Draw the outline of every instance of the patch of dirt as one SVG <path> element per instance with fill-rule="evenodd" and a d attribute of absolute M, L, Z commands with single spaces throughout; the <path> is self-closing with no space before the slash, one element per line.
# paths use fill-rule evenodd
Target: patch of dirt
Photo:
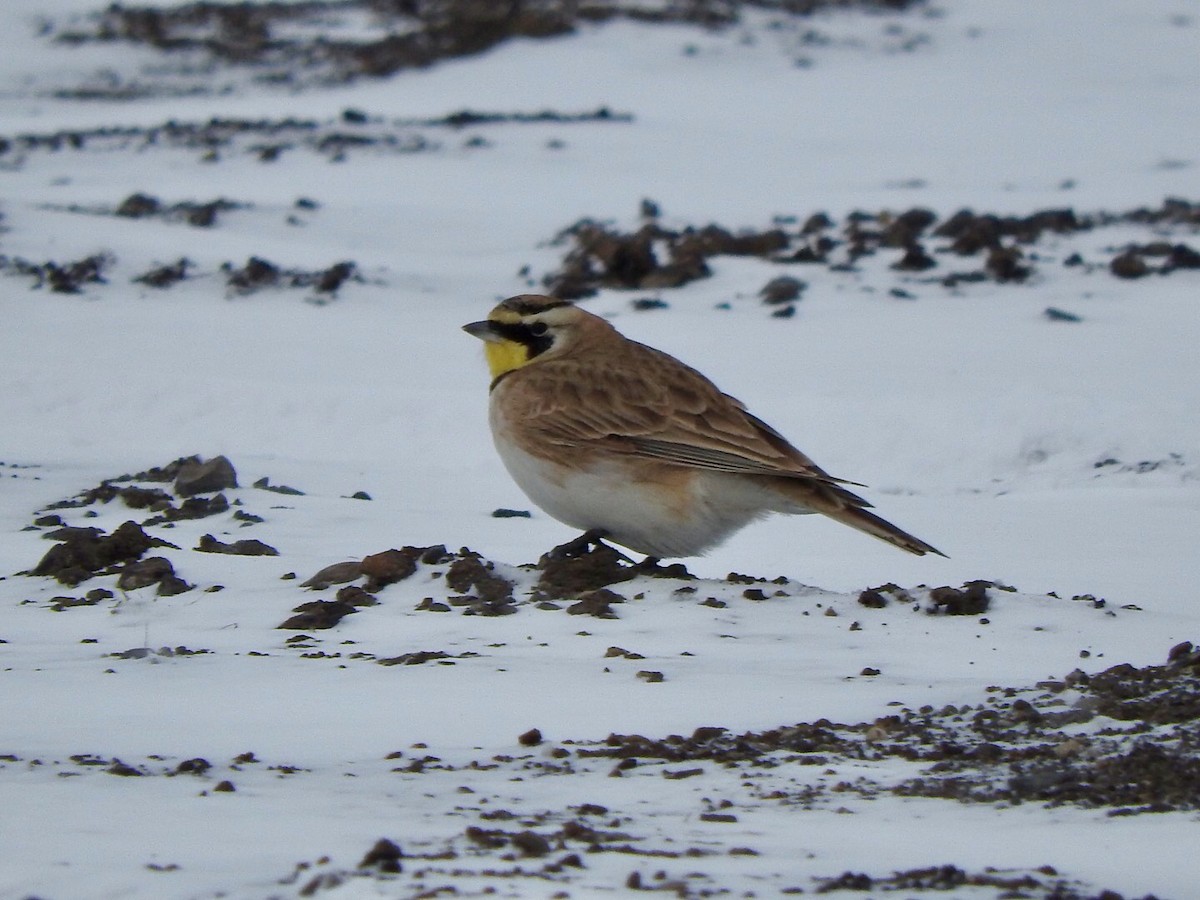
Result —
<path fill-rule="evenodd" d="M 187 278 L 187 271 L 193 265 L 190 261 L 182 257 L 173 264 L 156 266 L 133 278 L 133 282 L 145 285 L 152 288 L 163 289 L 171 287 Z"/>
<path fill-rule="evenodd" d="M 1031 900 L 1123 900 L 1122 896 L 1111 891 L 1094 892 L 1063 877 L 1051 866 L 1044 866 L 1029 872 L 999 871 L 990 868 L 980 872 L 969 872 L 954 865 L 942 865 L 891 873 L 885 876 L 873 876 L 863 873 L 847 872 L 835 878 L 819 879 L 814 894 L 853 893 L 883 893 L 902 892 L 906 895 L 920 894 L 953 895 L 948 892 L 970 888 L 985 888 L 999 891 L 998 897 L 1027 898 Z M 1150 895 L 1141 900 L 1155 900 Z"/>
<path fill-rule="evenodd" d="M 509 615 L 516 611 L 513 593 L 514 583 L 494 573 L 494 564 L 471 552 L 463 552 L 450 564 L 445 576 L 447 586 L 461 596 L 448 598 L 452 605 L 463 605 L 465 613 L 486 616 Z"/>
<path fill-rule="evenodd" d="M 91 527 L 64 527 L 44 534 L 46 538 L 57 542 L 28 574 L 32 575 L 52 577 L 62 584 L 73 587 L 99 574 L 119 574 L 130 564 L 139 560 L 146 551 L 155 547 L 178 547 L 149 535 L 135 522 L 129 520 L 107 535 L 102 529 Z"/>
<path fill-rule="evenodd" d="M 112 76 L 59 93 L 75 99 L 123 99 L 167 93 L 212 92 L 217 70 L 244 70 L 260 83 L 291 88 L 344 83 L 365 77 L 381 78 L 406 69 L 427 67 L 443 60 L 477 54 L 516 38 L 548 38 L 574 32 L 580 25 L 627 18 L 648 23 L 690 23 L 716 29 L 737 23 L 742 5 L 769 8 L 786 15 L 808 15 L 824 9 L 853 7 L 894 11 L 921 4 L 918 0 L 757 0 L 752 5 L 734 0 L 697 0 L 667 4 L 637 0 L 541 0 L 499 3 L 476 0 L 425 0 L 419 3 L 380 3 L 369 0 L 307 0 L 295 3 L 241 3 L 233 5 L 201 1 L 172 6 L 130 6 L 114 4 L 102 10 L 50 26 L 50 38 L 63 44 L 124 43 L 154 48 L 164 55 L 153 72 L 131 80 Z M 207 74 L 209 85 L 194 74 Z"/>
<path fill-rule="evenodd" d="M 222 158 L 247 156 L 267 165 L 294 151 L 314 154 L 332 163 L 346 162 L 352 154 L 401 155 L 441 150 L 447 134 L 455 135 L 463 129 L 501 125 L 606 123 L 619 124 L 631 122 L 633 116 L 601 107 L 585 112 L 540 111 L 535 113 L 462 110 L 441 117 L 385 119 L 347 108 L 337 119 L 257 119 L 217 118 L 194 122 L 172 120 L 155 126 L 102 127 L 0 136 L 0 161 L 6 168 L 19 169 L 31 155 L 69 152 L 136 153 L 179 151 L 195 154 L 202 163 L 219 163 Z M 219 214 L 247 206 L 222 200 L 167 205 L 151 195 L 140 192 L 130 196 L 117 207 L 69 206 L 65 210 L 78 213 L 124 215 L 135 218 L 149 216 L 165 221 L 181 221 L 197 226 L 215 225 Z M 298 199 L 297 210 L 308 214 L 316 208 L 312 200 Z"/>
<path fill-rule="evenodd" d="M 19 257 L 0 256 L 0 272 L 34 279 L 32 288 L 36 290 L 44 287 L 54 293 L 81 294 L 86 285 L 97 284 L 106 284 L 105 272 L 116 261 L 110 254 L 97 254 L 74 261 L 62 263 L 54 261 L 33 263 Z"/>
<path fill-rule="evenodd" d="M 210 534 L 206 534 L 201 537 L 195 550 L 199 552 L 246 556 L 276 556 L 280 553 L 276 548 L 256 539 L 244 539 L 229 543 L 222 542 Z"/>
<path fill-rule="evenodd" d="M 206 459 L 191 455 L 145 471 L 107 479 L 73 497 L 57 501 L 38 511 L 26 530 L 42 531 L 43 537 L 56 543 L 26 575 L 52 578 L 72 588 L 96 576 L 117 576 L 113 586 L 124 592 L 156 585 L 157 596 L 172 596 L 195 588 L 176 573 L 173 562 L 162 556 L 143 557 L 152 548 L 182 549 L 177 545 L 147 532 L 148 528 L 228 514 L 233 507 L 223 491 L 238 488 L 236 469 L 224 455 Z M 66 524 L 62 512 L 78 511 L 83 520 L 96 515 L 94 507 L 118 502 L 128 509 L 150 514 L 140 522 L 128 520 L 108 535 L 99 527 Z M 277 551 L 260 541 L 250 540 L 225 543 L 205 534 L 197 551 L 276 556 Z M 107 588 L 96 588 L 82 597 L 54 597 L 50 608 L 58 612 L 77 606 L 90 606 L 115 597 Z M 244 527 L 264 520 L 238 508 L 231 517 Z"/>
<path fill-rule="evenodd" d="M 177 222 L 200 228 L 211 227 L 216 224 L 219 213 L 245 208 L 248 204 L 240 204 L 221 198 L 203 203 L 185 201 L 169 204 L 152 195 L 139 192 L 130 195 L 115 206 L 88 206 L 70 205 L 63 207 L 48 207 L 66 212 L 134 219 L 153 219 L 166 222 Z"/>
<path fill-rule="evenodd" d="M 535 594 L 536 599 L 542 602 L 576 598 L 583 594 L 596 591 L 634 578 L 638 573 L 636 569 L 624 555 L 607 544 L 600 543 L 588 548 L 585 552 L 566 554 L 548 554 L 541 559 L 535 568 L 539 571 Z"/>
<path fill-rule="evenodd" d="M 250 257 L 242 267 L 235 267 L 230 263 L 223 264 L 222 271 L 225 275 L 227 290 L 231 295 L 246 296 L 268 288 L 291 288 L 310 289 L 319 297 L 325 295 L 333 297 L 344 283 L 351 280 L 362 283 L 363 279 L 355 263 L 348 261 L 338 262 L 323 270 L 310 270 L 285 269 L 259 257 Z"/>
<path fill-rule="evenodd" d="M 917 207 L 904 212 L 850 213 L 840 224 L 824 213 L 779 217 L 767 228 L 738 231 L 714 224 L 669 229 L 653 218 L 629 233 L 592 219 L 583 219 L 558 234 L 550 243 L 567 246 L 560 267 L 544 276 L 541 283 L 550 294 L 567 300 L 588 297 L 602 289 L 661 290 L 677 287 L 712 274 L 708 261 L 717 256 L 753 256 L 773 263 L 819 265 L 838 272 L 855 272 L 858 260 L 886 251 L 897 257 L 890 269 L 908 275 L 912 281 L 952 288 L 975 282 L 1023 283 L 1036 274 L 1039 266 L 1054 263 L 1110 272 L 1117 277 L 1132 278 L 1200 268 L 1200 253 L 1184 242 L 1161 240 L 1109 249 L 1110 258 L 1089 263 L 1078 253 L 1032 252 L 1051 237 L 1066 241 L 1072 235 L 1117 225 L 1140 226 L 1156 233 L 1168 227 L 1192 231 L 1200 227 L 1200 203 L 1172 197 L 1155 208 L 1144 207 L 1120 213 L 1082 213 L 1070 208 L 1040 210 L 1025 216 L 1006 216 L 961 210 L 941 221 L 935 212 Z M 762 302 L 784 316 L 801 298 L 805 283 L 790 275 L 770 279 L 758 293 Z M 957 262 L 975 257 L 976 268 L 959 269 Z M 634 308 L 658 308 L 639 297 Z"/>

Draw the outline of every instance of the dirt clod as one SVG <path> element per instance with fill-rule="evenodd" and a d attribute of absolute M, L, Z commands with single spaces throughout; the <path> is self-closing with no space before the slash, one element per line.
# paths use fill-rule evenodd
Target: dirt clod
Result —
<path fill-rule="evenodd" d="M 323 568 L 301 584 L 300 586 L 314 590 L 323 590 L 335 584 L 343 584 L 356 580 L 364 574 L 364 561 L 347 561 L 332 564 Z"/>
<path fill-rule="evenodd" d="M 359 868 L 374 868 L 383 873 L 392 874 L 399 874 L 402 870 L 401 860 L 403 856 L 402 850 L 397 844 L 386 838 L 381 838 L 375 844 L 364 856 L 359 863 Z"/>
<path fill-rule="evenodd" d="M 46 533 L 45 538 L 59 542 L 45 554 L 31 574 L 53 577 L 61 583 L 71 587 L 95 575 L 109 571 L 115 566 L 137 560 L 148 550 L 154 547 L 173 546 L 149 535 L 135 522 L 127 521 L 109 535 L 96 528 L 69 527 Z"/>
<path fill-rule="evenodd" d="M 990 582 L 974 581 L 963 585 L 962 590 L 946 586 L 932 589 L 929 596 L 933 605 L 930 611 L 943 613 L 947 615 L 980 615 L 988 610 L 990 602 L 987 592 Z"/>
<path fill-rule="evenodd" d="M 617 614 L 612 608 L 613 604 L 625 602 L 625 597 L 607 588 L 602 588 L 597 590 L 586 592 L 580 595 L 575 603 L 567 607 L 567 613 L 571 615 L 589 615 L 594 617 L 611 619 L 618 618 Z"/>
<path fill-rule="evenodd" d="M 507 615 L 516 611 L 513 593 L 514 583 L 494 573 L 492 563 L 484 561 L 478 554 L 469 551 L 459 555 L 450 566 L 446 573 L 446 583 L 451 589 L 459 592 L 470 600 L 466 612 L 486 616 Z"/>
<path fill-rule="evenodd" d="M 226 544 L 210 534 L 205 534 L 200 539 L 195 549 L 200 552 L 247 556 L 279 556 L 279 550 L 257 539 L 245 539 Z"/>
<path fill-rule="evenodd" d="M 606 544 L 601 543 L 578 555 L 558 557 L 546 556 L 538 563 L 539 575 L 536 592 L 539 598 L 547 600 L 574 599 L 585 593 L 629 580 L 636 576 L 637 571 L 629 565 L 621 553 Z"/>
<path fill-rule="evenodd" d="M 305 631 L 312 630 L 325 630 L 333 627 L 343 618 L 358 611 L 353 604 L 338 600 L 330 601 L 317 600 L 301 604 L 292 610 L 295 614 L 276 627 L 280 629 Z"/>

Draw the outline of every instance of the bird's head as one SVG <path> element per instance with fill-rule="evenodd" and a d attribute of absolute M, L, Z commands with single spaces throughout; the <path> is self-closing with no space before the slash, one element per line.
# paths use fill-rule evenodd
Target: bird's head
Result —
<path fill-rule="evenodd" d="M 466 332 L 484 341 L 486 357 L 493 380 L 535 361 L 553 357 L 566 351 L 577 341 L 579 333 L 590 321 L 603 321 L 565 301 L 542 295 L 520 295 L 504 300 L 491 311 L 487 319 L 462 326 Z"/>

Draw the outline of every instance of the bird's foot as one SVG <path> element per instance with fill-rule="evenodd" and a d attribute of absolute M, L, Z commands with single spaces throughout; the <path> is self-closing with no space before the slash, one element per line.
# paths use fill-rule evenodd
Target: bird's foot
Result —
<path fill-rule="evenodd" d="M 577 558 L 586 555 L 596 549 L 603 547 L 611 549 L 603 540 L 607 533 L 602 529 L 590 529 L 577 537 L 553 548 L 542 556 L 539 564 Z"/>
<path fill-rule="evenodd" d="M 695 577 L 686 568 L 682 563 L 674 563 L 662 566 L 660 557 L 648 556 L 632 567 L 637 574 L 663 578 L 691 579 Z"/>

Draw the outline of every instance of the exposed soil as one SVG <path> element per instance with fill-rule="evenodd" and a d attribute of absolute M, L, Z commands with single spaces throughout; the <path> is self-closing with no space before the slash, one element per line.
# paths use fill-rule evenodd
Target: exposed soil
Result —
<path fill-rule="evenodd" d="M 1117 225 L 1144 227 L 1150 235 L 1170 226 L 1194 235 L 1200 227 L 1200 203 L 1172 197 L 1156 207 L 1145 207 L 1118 213 L 1082 213 L 1070 208 L 1041 210 L 1019 217 L 960 210 L 942 221 L 935 212 L 917 207 L 904 212 L 851 213 L 839 224 L 823 212 L 779 218 L 769 228 L 738 231 L 714 224 L 669 229 L 658 222 L 657 204 L 650 204 L 656 214 L 634 231 L 624 232 L 589 218 L 568 227 L 553 240 L 567 248 L 560 268 L 543 277 L 543 286 L 553 295 L 567 300 L 590 296 L 603 288 L 658 292 L 710 276 L 709 260 L 719 256 L 753 256 L 773 263 L 821 266 L 837 272 L 853 273 L 861 259 L 886 251 L 896 258 L 889 267 L 912 282 L 954 288 L 971 282 L 1022 283 L 1035 276 L 1039 266 L 1054 264 L 1106 270 L 1118 278 L 1137 278 L 1200 268 L 1200 253 L 1186 242 L 1162 240 L 1111 248 L 1105 258 L 1087 261 L 1077 252 L 1053 253 L 1040 249 L 1046 241 Z M 808 285 L 793 276 L 776 276 L 759 291 L 761 301 L 785 317 Z"/>
<path fill-rule="evenodd" d="M 985 704 L 908 711 L 849 726 L 824 720 L 739 735 L 719 727 L 701 727 L 689 736 L 610 735 L 604 742 L 561 741 L 547 754 L 544 736 L 535 728 L 518 737 L 528 752 L 458 768 L 427 752 L 395 770 L 410 775 L 509 768 L 517 779 L 533 777 L 570 777 L 611 760 L 611 777 L 658 777 L 688 790 L 694 779 L 704 782 L 710 764 L 732 769 L 785 771 L 797 766 L 830 772 L 848 759 L 870 764 L 892 756 L 912 763 L 920 775 L 891 784 L 827 777 L 798 792 L 758 786 L 781 784 L 742 777 L 743 795 L 706 803 L 696 819 L 716 826 L 739 823 L 739 811 L 766 803 L 802 809 L 844 804 L 847 797 L 926 796 L 1002 806 L 1024 802 L 1106 808 L 1111 815 L 1196 809 L 1200 796 L 1194 752 L 1200 726 L 1200 651 L 1187 642 L 1172 649 L 1165 664 L 1138 668 L 1122 664 L 1091 675 L 1076 671 L 1029 689 L 994 688 Z M 647 813 L 587 803 L 560 810 L 477 807 L 478 820 L 439 848 L 437 841 L 406 852 L 389 840 L 382 858 L 417 877 L 460 875 L 557 881 L 599 854 L 614 853 L 655 866 L 631 871 L 622 886 L 629 890 L 665 890 L 678 896 L 706 896 L 714 887 L 703 862 L 714 853 L 700 846 L 666 846 L 647 835 L 657 832 Z M 788 892 L 940 894 L 973 887 L 996 889 L 1000 896 L 1069 900 L 1120 900 L 1122 894 L 1082 887 L 1050 865 L 1030 870 L 969 870 L 955 865 L 940 864 L 891 873 L 844 872 L 797 886 Z M 309 893 L 353 878 L 374 877 L 371 850 L 357 870 L 330 870 L 307 878 Z M 442 652 L 420 652 L 380 662 L 390 665 L 413 665 L 450 656 Z M 665 875 L 671 860 L 687 860 L 688 874 Z M 748 845 L 728 852 L 753 857 L 758 852 Z"/>
<path fill-rule="evenodd" d="M 176 459 L 165 466 L 104 480 L 101 484 L 39 510 L 26 530 L 36 530 L 55 543 L 27 574 L 50 577 L 71 588 L 97 576 L 117 575 L 115 586 L 121 590 L 133 590 L 154 585 L 159 596 L 179 594 L 195 587 L 176 574 L 173 563 L 164 557 L 143 557 L 153 548 L 181 549 L 177 545 L 144 530 L 148 528 L 228 514 L 233 508 L 223 491 L 238 488 L 236 470 L 225 456 L 204 459 L 195 456 Z M 109 533 L 94 526 L 67 526 L 60 512 L 87 510 L 86 517 L 94 514 L 94 507 L 118 503 L 129 510 L 150 514 L 139 523 L 130 519 Z M 196 550 L 247 555 L 276 555 L 277 551 L 257 539 L 224 543 L 206 534 Z M 60 611 L 75 606 L 93 605 L 114 596 L 108 589 L 94 589 L 82 597 L 55 597 L 52 608 Z M 242 527 L 264 521 L 237 508 L 231 516 Z M 170 484 L 170 490 L 159 488 L 157 484 Z"/>
<path fill-rule="evenodd" d="M 943 707 L 895 708 L 870 721 L 840 723 L 824 719 L 746 732 L 709 724 L 688 734 L 610 734 L 605 740 L 550 740 L 536 727 L 515 737 L 516 754 L 455 763 L 423 750 L 392 766 L 398 774 L 428 778 L 497 769 L 510 781 L 597 773 L 616 778 L 648 778 L 685 798 L 717 772 L 740 772 L 692 813 L 687 829 L 734 827 L 755 809 L 782 806 L 802 812 L 897 798 L 919 797 L 1004 807 L 1026 803 L 1094 809 L 1116 816 L 1200 810 L 1200 649 L 1185 641 L 1170 650 L 1163 664 L 1140 667 L 1122 664 L 1089 674 L 1078 669 L 1030 687 L 989 687 L 986 698 Z M 680 566 L 635 563 L 601 542 L 583 538 L 552 551 L 533 565 L 505 566 L 464 548 L 405 546 L 326 566 L 297 588 L 334 594 L 299 603 L 279 628 L 296 632 L 283 645 L 303 659 L 394 667 L 478 665 L 487 659 L 478 652 L 425 646 L 387 655 L 345 648 L 336 631 L 347 616 L 370 615 L 401 595 L 390 587 L 421 575 L 435 589 L 414 610 L 483 616 L 552 614 L 612 618 L 639 601 L 638 578 L 667 579 L 673 600 L 722 608 L 730 602 L 796 602 L 794 582 L 732 574 L 724 581 L 699 581 Z M 308 863 L 284 880 L 307 896 L 353 879 L 514 879 L 567 886 L 599 854 L 619 854 L 633 864 L 613 890 L 664 890 L 682 897 L 720 892 L 720 877 L 705 872 L 713 842 L 664 841 L 659 812 L 586 803 L 560 810 L 506 808 L 465 798 L 455 813 L 468 819 L 449 839 L 441 833 L 406 851 L 390 837 L 373 844 L 354 869 Z M 228 459 L 190 457 L 104 483 L 36 514 L 33 526 L 56 543 L 29 575 L 53 577 L 68 585 L 107 575 L 121 592 L 152 586 L 162 595 L 193 589 L 153 547 L 174 547 L 145 530 L 172 524 L 165 516 L 197 502 L 229 514 L 228 492 L 239 502 L 236 469 Z M 1085 888 L 1049 866 L 1020 871 L 976 870 L 937 861 L 927 867 L 897 872 L 846 872 L 795 885 L 795 892 L 923 895 L 979 888 L 1013 896 L 1115 900 L 1119 895 Z M 1003 615 L 1006 585 L 980 580 L 953 587 L 879 585 L 860 592 L 859 608 L 925 616 L 932 626 L 951 617 Z M 127 759 L 81 754 L 53 765 L 71 776 L 87 771 L 126 778 L 194 776 L 215 794 L 237 792 L 259 762 L 251 753 L 224 767 L 198 757 Z M 111 503 L 156 513 L 141 524 L 130 521 L 111 532 L 63 524 L 62 512 L 81 514 Z M 104 654 L 116 666 L 181 659 L 212 652 L 181 645 Z M 603 656 L 651 687 L 669 676 L 626 647 L 610 646 Z M 78 596 L 54 596 L 48 607 L 57 612 L 116 602 L 114 591 L 100 586 Z M 205 534 L 196 550 L 267 553 L 262 541 L 223 542 Z M 1060 602 L 1080 603 L 1107 614 L 1104 600 L 1083 594 Z M 720 854 L 754 858 L 754 846 L 721 847 Z M 302 768 L 264 766 L 277 776 L 303 775 Z M 322 650 L 323 633 L 339 646 Z"/>
<path fill-rule="evenodd" d="M 426 67 L 442 60 L 478 54 L 514 38 L 545 38 L 569 34 L 584 24 L 624 18 L 649 23 L 690 23 L 718 29 L 737 23 L 743 6 L 771 9 L 785 16 L 807 16 L 822 9 L 854 7 L 898 11 L 921 4 L 920 0 L 689 0 L 664 4 L 639 0 L 516 0 L 498 3 L 463 0 L 381 3 L 370 0 L 307 0 L 297 3 L 243 3 L 232 5 L 202 1 L 172 6 L 132 6 L 117 4 L 50 27 L 50 38 L 64 44 L 125 43 L 159 50 L 165 60 L 155 73 L 125 80 L 109 78 L 61 90 L 60 96 L 78 99 L 127 99 L 169 92 L 179 94 L 212 91 L 215 72 L 244 69 L 258 83 L 292 88 L 387 76 L 404 69 Z M 175 75 L 164 83 L 163 68 Z"/>
<path fill-rule="evenodd" d="M 357 152 L 394 155 L 436 151 L 463 129 L 512 124 L 532 124 L 629 123 L 633 116 L 602 107 L 580 113 L 545 110 L 530 113 L 463 110 L 432 118 L 380 118 L 357 109 L 345 109 L 337 119 L 264 119 L 214 118 L 200 122 L 171 120 L 156 126 L 100 127 L 0 136 L 0 164 L 19 169 L 31 155 L 70 152 L 148 152 L 178 151 L 194 153 L 202 162 L 217 163 L 226 157 L 247 156 L 267 165 L 292 152 L 312 153 L 332 163 L 343 163 Z M 249 204 L 222 199 L 199 203 L 192 201 L 169 203 L 143 191 L 110 205 L 66 205 L 64 211 L 92 215 L 118 215 L 129 218 L 146 218 L 210 228 L 226 213 L 248 208 Z M 296 210 L 308 213 L 318 207 L 310 200 L 299 198 Z M 488 146 L 475 140 L 470 146 L 476 148 Z"/>

